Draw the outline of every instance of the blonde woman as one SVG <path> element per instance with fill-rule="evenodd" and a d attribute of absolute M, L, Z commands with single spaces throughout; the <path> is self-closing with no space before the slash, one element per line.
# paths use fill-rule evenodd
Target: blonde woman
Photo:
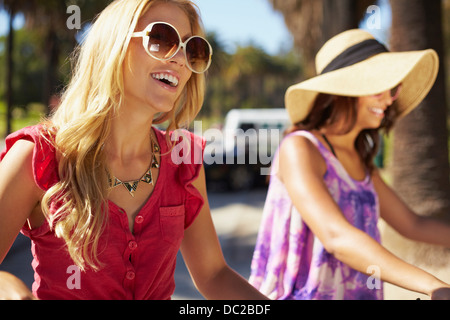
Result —
<path fill-rule="evenodd" d="M 202 165 L 203 140 L 188 133 L 177 134 L 173 131 L 191 122 L 203 104 L 204 74 L 211 62 L 212 49 L 204 38 L 198 14 L 193 3 L 187 0 L 118 0 L 109 5 L 98 18 L 81 48 L 74 75 L 64 95 L 60 106 L 48 121 L 36 126 L 23 129 L 8 137 L 0 166 L 0 262 L 4 259 L 19 230 L 31 238 L 35 279 L 31 294 L 18 279 L 7 273 L 0 273 L 0 298 L 76 299 L 170 299 L 175 287 L 174 278 L 176 255 L 180 248 L 191 275 L 199 291 L 208 299 L 265 298 L 226 264 L 211 220 Z M 151 126 L 166 121 L 170 124 L 166 133 Z M 75 283 L 72 274 L 79 277 Z"/>

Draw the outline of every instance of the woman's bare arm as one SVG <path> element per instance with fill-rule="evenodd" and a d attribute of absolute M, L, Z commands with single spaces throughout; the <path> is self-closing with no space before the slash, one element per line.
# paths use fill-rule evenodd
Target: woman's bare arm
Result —
<path fill-rule="evenodd" d="M 268 299 L 251 285 L 242 277 L 228 266 L 224 258 L 211 216 L 207 197 L 204 170 L 202 169 L 201 174 L 194 184 L 206 201 L 199 215 L 194 222 L 186 231 L 181 247 L 181 252 L 186 263 L 187 267 L 196 286 L 200 293 L 207 299 L 221 300 Z"/>
<path fill-rule="evenodd" d="M 332 254 L 339 260 L 356 270 L 368 274 L 369 266 L 377 266 L 381 272 L 381 279 L 404 288 L 430 295 L 441 287 L 448 287 L 448 285 L 426 272 L 401 260 L 387 250 L 367 234 L 356 228 L 349 223 L 330 194 L 323 180 L 326 169 L 325 161 L 314 145 L 304 137 L 295 136 L 289 138 L 282 144 L 280 154 L 280 176 L 285 185 L 296 208 L 302 214 L 302 218 L 320 240 L 328 252 Z"/>
<path fill-rule="evenodd" d="M 3 261 L 20 230 L 26 222 L 34 208 L 38 205 L 42 192 L 35 184 L 32 169 L 32 161 L 34 144 L 28 141 L 24 141 L 20 140 L 13 146 L 0 163 L 0 263 Z M 32 294 L 22 281 L 12 275 L 5 272 L 0 272 L 0 299 L 29 299 L 33 298 Z"/>
<path fill-rule="evenodd" d="M 408 207 L 400 198 L 382 179 L 377 171 L 371 176 L 378 195 L 380 204 L 380 213 L 382 218 L 399 233 L 408 238 L 414 240 L 447 247 L 450 248 L 450 225 L 436 219 L 429 217 L 425 217 L 419 216 Z"/>

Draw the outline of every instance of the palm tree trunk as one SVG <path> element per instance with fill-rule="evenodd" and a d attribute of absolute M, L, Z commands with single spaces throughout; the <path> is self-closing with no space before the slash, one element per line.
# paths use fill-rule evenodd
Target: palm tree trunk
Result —
<path fill-rule="evenodd" d="M 376 0 L 269 0 L 275 10 L 280 11 L 283 15 L 287 26 L 294 38 L 294 45 L 301 53 L 304 60 L 304 73 L 307 78 L 315 75 L 315 55 L 325 42 L 334 36 L 346 30 L 354 28 L 358 28 L 359 23 L 364 16 L 367 7 L 374 3 Z"/>
<path fill-rule="evenodd" d="M 388 169 L 392 177 L 392 185 L 394 189 L 410 208 L 420 215 L 431 216 L 445 220 L 450 221 L 450 196 L 447 119 L 445 85 L 445 70 L 441 65 L 437 81 L 427 98 L 412 112 L 396 124 L 393 135 L 394 139 L 391 162 Z M 397 51 L 417 50 L 432 48 L 436 50 L 443 62 L 443 40 L 441 26 L 441 0 L 391 0 L 393 21 L 392 22 L 391 49 Z M 405 260 L 429 271 L 436 275 L 445 273 L 448 265 L 449 253 L 445 248 L 412 241 L 401 236 L 390 227 L 382 222 L 381 229 L 384 247 Z M 385 289 L 386 299 L 417 299 L 417 294 L 386 284 Z"/>
<path fill-rule="evenodd" d="M 6 65 L 7 72 L 6 87 L 7 85 L 6 96 L 7 107 L 6 114 L 6 136 L 12 132 L 12 120 L 13 98 L 13 77 L 14 69 L 13 56 L 12 58 L 13 52 L 14 36 L 13 23 L 15 11 L 10 7 L 9 16 L 10 16 L 9 21 L 9 31 L 7 43 L 7 52 Z"/>
<path fill-rule="evenodd" d="M 321 48 L 327 40 L 340 33 L 349 29 L 357 28 L 363 16 L 356 6 L 358 1 L 352 0 L 342 0 L 338 1 L 334 0 L 323 0 L 323 5 L 322 38 L 319 44 Z"/>
<path fill-rule="evenodd" d="M 397 124 L 394 130 L 394 141 L 392 166 L 393 186 L 399 194 L 418 214 L 430 216 L 443 217 L 450 219 L 450 194 L 448 145 L 447 114 L 445 84 L 445 70 L 442 63 L 435 86 L 421 105 Z M 432 48 L 439 53 L 441 63 L 444 59 L 442 24 L 442 4 L 440 0 L 391 0 L 392 11 L 393 15 L 391 47 L 395 51 L 418 50 Z"/>
<path fill-rule="evenodd" d="M 47 33 L 46 41 L 45 45 L 46 55 L 46 69 L 44 77 L 44 84 L 43 101 L 47 108 L 46 112 L 48 116 L 51 112 L 52 98 L 57 90 L 57 80 L 56 73 L 58 68 L 59 62 L 58 55 L 59 57 L 59 47 L 58 42 L 57 35 L 53 27 L 50 27 Z"/>

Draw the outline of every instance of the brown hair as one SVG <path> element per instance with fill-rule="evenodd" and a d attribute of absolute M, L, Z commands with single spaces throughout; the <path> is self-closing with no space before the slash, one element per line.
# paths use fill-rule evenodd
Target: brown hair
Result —
<path fill-rule="evenodd" d="M 331 95 L 320 93 L 317 97 L 311 112 L 306 119 L 292 126 L 286 130 L 285 135 L 300 130 L 319 130 L 325 127 L 329 131 L 335 134 L 346 134 L 354 127 L 357 117 L 357 97 L 350 97 Z M 389 133 L 393 126 L 397 117 L 395 105 L 391 105 L 387 110 L 382 123 L 379 128 L 362 130 L 356 139 L 355 143 L 355 147 L 366 168 L 371 172 L 375 169 L 373 161 L 378 151 L 380 143 L 380 137 L 379 132 L 382 128 L 385 133 Z"/>

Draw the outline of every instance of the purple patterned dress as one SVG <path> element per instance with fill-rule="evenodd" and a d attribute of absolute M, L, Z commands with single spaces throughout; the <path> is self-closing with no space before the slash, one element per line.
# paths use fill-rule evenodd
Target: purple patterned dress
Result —
<path fill-rule="evenodd" d="M 335 258 L 325 250 L 322 244 L 302 220 L 301 215 L 293 205 L 283 184 L 274 173 L 276 169 L 276 155 L 273 164 L 272 175 L 251 267 L 250 283 L 271 299 L 296 300 L 383 300 L 383 287 L 381 283 L 373 285 L 375 280 L 349 267 Z M 292 134 L 304 136 L 315 144 L 326 161 L 327 169 L 324 179 L 330 193 L 350 223 L 380 242 L 380 234 L 377 226 L 379 215 L 379 206 L 378 199 L 369 174 L 363 182 L 352 179 L 338 160 L 314 135 L 306 131 L 299 131 Z"/>

